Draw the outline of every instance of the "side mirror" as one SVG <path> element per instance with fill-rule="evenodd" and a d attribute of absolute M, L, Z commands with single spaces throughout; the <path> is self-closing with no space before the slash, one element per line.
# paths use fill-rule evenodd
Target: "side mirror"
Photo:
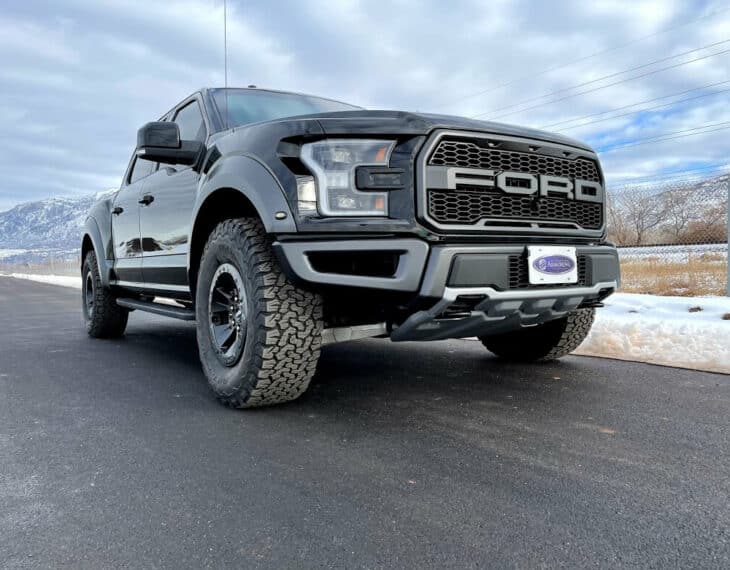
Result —
<path fill-rule="evenodd" d="M 149 122 L 138 130 L 136 156 L 155 162 L 174 164 L 193 165 L 197 163 L 204 145 L 198 141 L 180 141 L 179 125 L 172 122 Z"/>

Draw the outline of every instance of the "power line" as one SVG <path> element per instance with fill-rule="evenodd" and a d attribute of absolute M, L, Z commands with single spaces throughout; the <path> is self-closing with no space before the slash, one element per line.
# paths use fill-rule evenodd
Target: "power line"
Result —
<path fill-rule="evenodd" d="M 546 129 L 570 123 L 619 111 L 643 104 L 650 103 L 677 96 L 725 84 L 730 83 L 730 79 L 724 81 L 718 82 L 683 91 L 670 94 L 630 104 L 600 112 L 564 120 L 540 126 L 539 129 Z M 673 104 L 681 101 L 671 103 Z"/>
<path fill-rule="evenodd" d="M 560 69 L 562 69 L 607 53 L 629 46 L 642 41 L 680 28 L 717 15 L 727 12 L 730 8 L 714 12 L 693 20 L 686 21 L 676 26 L 670 27 L 636 39 L 581 57 L 566 63 L 550 67 L 537 72 L 518 77 L 514 79 L 489 88 L 460 97 L 451 101 L 437 104 L 434 108 L 439 108 L 482 95 L 514 84 L 527 79 L 532 79 Z"/>
<path fill-rule="evenodd" d="M 611 185 L 650 182 L 652 181 L 665 179 L 680 180 L 700 176 L 717 172 L 721 172 L 725 173 L 730 167 L 729 163 L 724 165 L 710 165 L 693 169 L 680 170 L 667 172 L 656 175 L 648 175 L 640 177 L 621 178 L 611 182 Z"/>
<path fill-rule="evenodd" d="M 677 104 L 704 98 L 728 92 L 730 88 L 722 90 L 695 96 L 651 107 L 641 109 L 617 115 L 615 115 L 576 125 L 565 127 L 558 129 L 553 129 L 554 131 L 559 132 L 606 121 L 609 120 L 620 118 L 644 112 L 651 111 L 666 107 L 670 107 Z"/>
<path fill-rule="evenodd" d="M 599 82 L 628 73 L 642 69 L 699 51 L 720 45 L 730 42 L 730 38 L 724 40 L 696 48 L 677 54 L 656 60 L 637 66 L 582 83 L 577 84 L 538 96 L 533 97 L 487 112 L 476 115 L 474 117 L 482 116 L 492 112 L 496 112 L 511 109 L 518 106 L 575 89 Z"/>
<path fill-rule="evenodd" d="M 653 195 L 661 196 L 674 190 L 674 184 L 691 182 L 701 182 L 703 184 L 712 180 L 726 176 L 730 173 L 727 169 L 718 169 L 716 174 L 712 176 L 712 171 L 706 172 L 707 176 L 703 178 L 703 174 L 698 174 L 680 177 L 675 177 L 663 180 L 659 177 L 653 178 L 648 178 L 643 181 L 628 181 L 625 183 L 618 183 L 607 186 L 606 190 L 609 195 L 620 194 L 628 190 L 634 189 L 638 187 L 657 186 L 663 190 Z"/>
<path fill-rule="evenodd" d="M 667 140 L 671 140 L 688 136 L 700 135 L 706 132 L 710 133 L 728 128 L 730 128 L 730 121 L 724 121 L 719 123 L 712 123 L 698 127 L 693 127 L 690 129 L 683 129 L 680 131 L 675 131 L 661 135 L 636 140 L 628 143 L 624 143 L 604 148 L 598 151 L 604 153 L 613 150 L 657 142 L 661 142 Z M 709 131 L 704 131 L 701 129 L 709 129 L 713 129 Z"/>
<path fill-rule="evenodd" d="M 651 137 L 608 147 L 596 151 L 602 153 L 610 152 L 618 149 L 671 140 L 723 130 L 730 128 L 730 121 L 718 122 L 720 123 L 709 124 L 698 127 L 667 133 L 656 137 Z M 711 129 L 713 130 L 699 131 L 702 129 Z"/>
<path fill-rule="evenodd" d="M 675 68 L 730 52 L 730 48 L 722 51 L 692 59 L 685 62 L 678 63 L 641 74 L 615 82 L 602 86 L 579 92 L 555 99 L 522 109 L 517 110 L 490 118 L 491 119 L 496 119 L 508 116 L 517 113 L 532 110 L 546 105 L 576 97 L 577 96 L 586 94 L 645 77 L 664 71 Z M 478 118 L 488 113 L 482 113 L 477 115 L 474 115 L 470 118 Z"/>
<path fill-rule="evenodd" d="M 642 177 L 634 177 L 627 179 L 623 179 L 621 180 L 633 181 L 645 179 L 668 178 L 677 176 L 690 175 L 705 174 L 713 172 L 720 171 L 730 168 L 730 163 L 722 165 L 710 165 L 689 169 L 684 169 L 665 172 L 658 175 L 649 175 Z"/>

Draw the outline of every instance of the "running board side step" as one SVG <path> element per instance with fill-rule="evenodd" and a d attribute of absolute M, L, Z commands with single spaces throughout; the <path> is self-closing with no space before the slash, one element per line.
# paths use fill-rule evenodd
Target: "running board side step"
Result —
<path fill-rule="evenodd" d="M 118 298 L 116 302 L 120 306 L 130 309 L 134 309 L 147 312 L 169 317 L 184 320 L 191 321 L 195 320 L 195 311 L 191 309 L 165 304 L 129 298 Z"/>
<path fill-rule="evenodd" d="M 324 329 L 322 332 L 322 345 L 325 345 L 367 338 L 388 336 L 389 332 L 386 323 L 376 323 L 372 324 L 346 327 L 337 327 Z"/>

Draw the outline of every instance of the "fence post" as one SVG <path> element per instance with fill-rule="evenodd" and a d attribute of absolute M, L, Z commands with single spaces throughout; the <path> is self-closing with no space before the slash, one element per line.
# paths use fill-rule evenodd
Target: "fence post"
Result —
<path fill-rule="evenodd" d="M 726 217 L 727 215 L 727 259 L 726 263 L 727 267 L 726 296 L 730 297 L 730 175 L 728 175 L 726 179 L 727 191 L 728 197 Z"/>

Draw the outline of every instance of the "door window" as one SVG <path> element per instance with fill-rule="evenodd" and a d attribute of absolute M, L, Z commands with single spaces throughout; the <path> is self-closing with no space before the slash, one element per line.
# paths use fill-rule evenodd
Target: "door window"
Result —
<path fill-rule="evenodd" d="M 130 173 L 128 183 L 132 184 L 151 174 L 155 169 L 158 163 L 137 157 L 136 157 Z"/>
<path fill-rule="evenodd" d="M 180 140 L 194 140 L 204 142 L 206 137 L 206 129 L 200 108 L 197 101 L 193 101 L 178 111 L 175 116 L 174 122 L 178 124 L 180 131 Z"/>

